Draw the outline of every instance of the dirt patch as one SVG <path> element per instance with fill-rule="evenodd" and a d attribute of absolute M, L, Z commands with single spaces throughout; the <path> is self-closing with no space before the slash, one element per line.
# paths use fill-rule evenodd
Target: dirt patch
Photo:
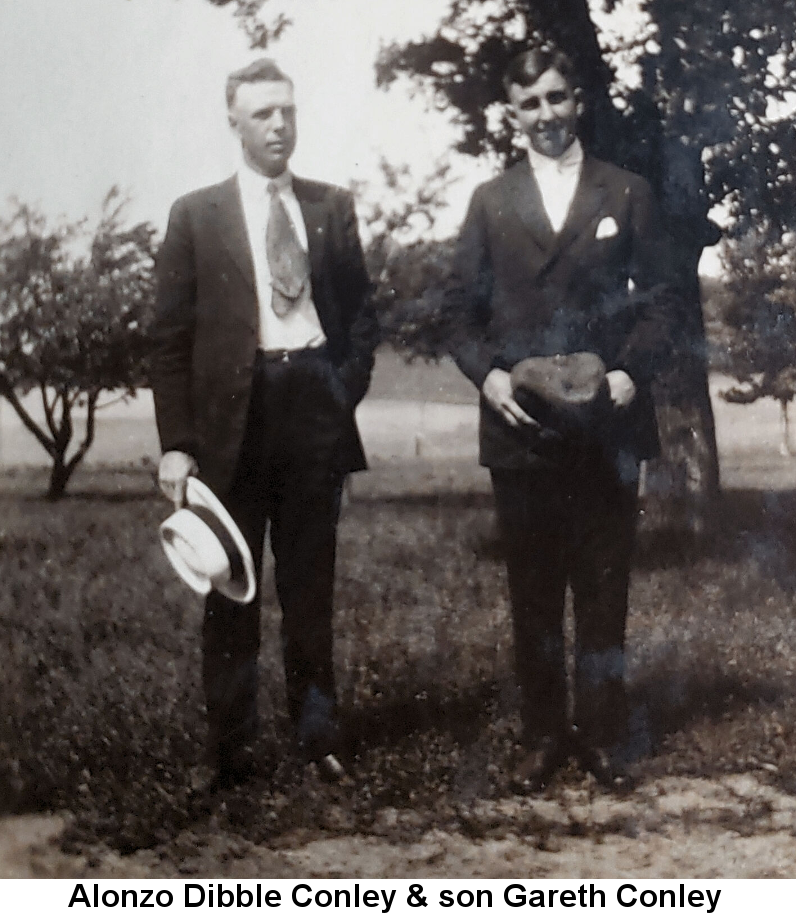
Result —
<path fill-rule="evenodd" d="M 515 797 L 474 803 L 460 815 L 460 831 L 430 830 L 412 840 L 411 828 L 424 820 L 414 810 L 384 809 L 372 835 L 327 835 L 306 841 L 299 832 L 265 847 L 228 833 L 185 831 L 167 847 L 122 856 L 101 846 L 75 856 L 63 852 L 58 842 L 70 816 L 18 816 L 0 821 L 0 876 L 10 878 L 55 877 L 200 877 L 495 878 L 668 877 L 695 878 L 749 877 L 786 878 L 796 876 L 796 798 L 767 784 L 765 778 L 748 772 L 717 779 L 667 777 L 644 782 L 631 796 L 620 798 L 601 794 L 587 780 L 576 786 L 558 786 L 545 796 L 529 799 Z"/>

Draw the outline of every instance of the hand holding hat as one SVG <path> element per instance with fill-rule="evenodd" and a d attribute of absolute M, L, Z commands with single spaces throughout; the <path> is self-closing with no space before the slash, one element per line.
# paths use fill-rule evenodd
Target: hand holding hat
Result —
<path fill-rule="evenodd" d="M 483 396 L 491 407 L 502 416 L 511 427 L 518 428 L 525 426 L 536 426 L 535 420 L 527 414 L 520 404 L 515 400 L 511 377 L 509 373 L 498 368 L 493 368 L 485 379 L 482 388 Z"/>
<path fill-rule="evenodd" d="M 623 370 L 618 369 L 610 371 L 606 374 L 606 378 L 609 388 L 611 400 L 616 408 L 625 408 L 629 406 L 635 397 L 636 393 L 636 387 L 631 377 Z"/>
<path fill-rule="evenodd" d="M 165 496 L 174 503 L 176 508 L 181 508 L 185 502 L 185 494 L 188 477 L 194 475 L 198 472 L 197 464 L 193 457 L 186 453 L 176 450 L 172 450 L 165 453 L 161 459 L 158 470 L 158 485 Z"/>
<path fill-rule="evenodd" d="M 526 412 L 536 418 L 545 426 L 566 433 L 593 429 L 605 416 L 611 405 L 611 395 L 605 365 L 599 356 L 590 352 L 579 352 L 574 354 L 532 357 L 520 361 L 511 371 L 511 381 L 516 400 Z"/>
<path fill-rule="evenodd" d="M 198 479 L 189 476 L 185 482 L 184 506 L 177 509 L 160 527 L 161 544 L 173 568 L 186 584 L 198 593 L 206 595 L 213 589 L 242 604 L 252 602 L 256 592 L 255 568 L 248 544 L 229 513 L 212 491 Z"/>

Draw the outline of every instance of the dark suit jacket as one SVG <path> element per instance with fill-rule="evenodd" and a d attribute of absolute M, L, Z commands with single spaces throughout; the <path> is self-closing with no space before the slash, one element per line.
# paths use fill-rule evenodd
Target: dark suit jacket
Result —
<path fill-rule="evenodd" d="M 232 481 L 246 425 L 255 356 L 258 345 L 259 313 L 252 260 L 237 182 L 234 177 L 222 183 L 186 195 L 174 204 L 158 262 L 158 287 L 150 372 L 162 450 L 183 450 L 196 458 L 202 479 L 222 495 Z M 340 459 L 343 472 L 364 468 L 365 460 L 354 418 L 354 408 L 367 391 L 378 333 L 351 194 L 335 187 L 294 177 L 293 188 L 301 208 L 308 235 L 313 300 L 327 340 L 331 359 L 349 398 L 349 419 Z"/>
<path fill-rule="evenodd" d="M 680 301 L 675 289 L 668 242 L 648 184 L 637 175 L 587 156 L 567 220 L 559 235 L 552 230 L 527 159 L 476 189 L 460 236 L 454 267 L 446 292 L 446 305 L 457 327 L 451 351 L 458 365 L 479 389 L 492 368 L 509 369 L 528 356 L 592 351 L 601 356 L 608 370 L 625 369 L 637 386 L 637 397 L 628 409 L 615 410 L 608 426 L 612 449 L 628 451 L 638 459 L 654 456 L 659 448 L 650 384 L 665 355 Z M 556 456 L 560 445 L 545 432 L 515 431 L 481 398 L 480 452 L 482 464 L 493 467 L 517 467 L 532 463 L 540 456 Z"/>

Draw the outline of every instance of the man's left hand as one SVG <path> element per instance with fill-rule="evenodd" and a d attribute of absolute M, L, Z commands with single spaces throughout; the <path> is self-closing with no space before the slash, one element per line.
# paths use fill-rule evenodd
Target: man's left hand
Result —
<path fill-rule="evenodd" d="M 606 373 L 606 379 L 608 383 L 611 399 L 615 407 L 620 408 L 625 408 L 629 406 L 635 397 L 636 393 L 636 387 L 631 377 L 624 370 L 613 370 Z"/>

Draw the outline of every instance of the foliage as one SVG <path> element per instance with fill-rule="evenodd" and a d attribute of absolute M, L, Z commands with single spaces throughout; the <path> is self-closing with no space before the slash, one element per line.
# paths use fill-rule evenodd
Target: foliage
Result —
<path fill-rule="evenodd" d="M 659 49 L 644 61 L 645 85 L 664 108 L 671 133 L 688 135 L 696 149 L 705 149 L 708 163 L 708 191 L 711 203 L 724 202 L 735 216 L 764 221 L 780 231 L 796 226 L 792 203 L 796 141 L 788 106 L 796 87 L 796 1 L 788 0 L 772 5 L 755 0 L 710 0 L 696 4 L 681 0 L 648 0 L 647 8 L 657 28 Z"/>
<path fill-rule="evenodd" d="M 696 4 L 686 0 L 642 0 L 640 6 L 648 18 L 632 17 L 629 3 L 566 0 L 564 4 L 541 0 L 452 0 L 449 11 L 433 36 L 400 46 L 393 44 L 383 50 L 377 69 L 378 82 L 386 86 L 403 74 L 427 89 L 436 106 L 455 110 L 463 131 L 458 149 L 473 155 L 496 154 L 504 161 L 515 153 L 515 134 L 499 80 L 507 60 L 535 32 L 557 41 L 573 54 L 596 117 L 587 130 L 600 154 L 633 165 L 654 182 L 662 167 L 654 140 L 656 132 L 682 139 L 708 163 L 708 204 L 724 203 L 736 214 L 764 216 L 775 226 L 792 227 L 796 218 L 789 201 L 793 186 L 794 132 L 782 106 L 796 90 L 796 0 L 785 0 L 774 7 L 759 0 L 708 0 Z M 623 87 L 600 60 L 598 38 L 611 65 L 635 66 L 638 78 Z M 609 30 L 605 10 L 615 10 L 620 26 Z M 598 33 L 594 21 L 606 26 Z"/>
<path fill-rule="evenodd" d="M 414 184 L 408 166 L 397 167 L 381 159 L 381 188 L 376 192 L 372 186 L 362 182 L 355 185 L 366 230 L 366 256 L 370 275 L 376 284 L 375 299 L 383 339 L 409 357 L 437 358 L 444 352 L 449 330 L 442 308 L 442 294 L 453 252 L 453 241 L 433 239 L 433 233 L 437 212 L 444 206 L 446 193 L 452 183 L 449 164 L 442 162 L 428 175 Z"/>
<path fill-rule="evenodd" d="M 99 224 L 91 237 L 87 256 L 79 251 L 85 232 L 85 222 L 49 227 L 43 215 L 22 204 L 2 230 L 0 246 L 0 391 L 52 459 L 49 496 L 57 499 L 92 444 L 99 396 L 103 390 L 122 389 L 131 395 L 145 380 L 144 363 L 147 347 L 146 329 L 153 305 L 155 232 L 148 223 L 126 228 L 123 223 L 124 204 L 114 188 L 107 197 Z M 44 423 L 37 423 L 19 396 L 35 388 L 40 394 Z M 80 444 L 68 456 L 75 434 L 73 415 L 76 408 L 86 408 L 86 430 Z"/>
<path fill-rule="evenodd" d="M 274 41 L 278 40 L 284 31 L 291 23 L 290 19 L 281 13 L 277 14 L 274 20 L 269 23 L 264 23 L 260 15 L 268 0 L 208 0 L 214 5 L 220 7 L 234 6 L 234 15 L 245 32 L 252 48 L 264 49 Z"/>
<path fill-rule="evenodd" d="M 725 253 L 726 286 L 721 300 L 723 337 L 720 368 L 740 382 L 722 395 L 731 402 L 750 403 L 762 397 L 771 397 L 781 404 L 785 428 L 783 435 L 783 452 L 788 450 L 787 407 L 796 395 L 796 264 L 792 234 L 784 236 L 769 227 L 754 227 L 732 240 Z"/>

